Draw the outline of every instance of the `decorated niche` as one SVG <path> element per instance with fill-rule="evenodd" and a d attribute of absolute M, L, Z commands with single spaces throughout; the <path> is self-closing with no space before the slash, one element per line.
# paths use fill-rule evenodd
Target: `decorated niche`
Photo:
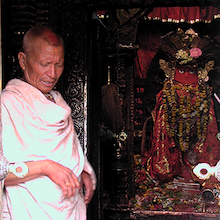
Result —
<path fill-rule="evenodd" d="M 162 33 L 160 40 L 158 42 L 158 48 L 151 61 L 149 66 L 145 66 L 144 62 L 141 63 L 135 62 L 137 76 L 141 82 L 140 78 L 144 75 L 146 79 L 144 84 L 145 92 L 143 96 L 144 110 L 144 117 L 142 139 L 141 147 L 146 149 L 141 152 L 142 156 L 137 153 L 135 154 L 135 165 L 134 169 L 136 186 L 140 188 L 136 192 L 134 203 L 138 211 L 134 211 L 134 216 L 146 216 L 152 211 L 159 211 L 156 215 L 160 218 L 160 211 L 169 211 L 168 216 L 175 212 L 181 218 L 185 218 L 183 212 L 202 213 L 201 216 L 205 219 L 207 215 L 203 212 L 218 213 L 219 207 L 219 196 L 212 191 L 219 191 L 219 182 L 216 175 L 215 180 L 211 179 L 206 182 L 201 173 L 201 168 L 195 169 L 199 159 L 199 154 L 206 154 L 207 157 L 202 161 L 215 166 L 220 158 L 217 152 L 219 148 L 218 133 L 219 103 L 218 99 L 219 87 L 219 60 L 218 56 L 219 50 L 218 33 L 213 31 L 219 24 L 219 19 L 214 19 L 211 23 L 196 22 L 191 19 L 191 23 L 184 22 L 172 23 L 167 22 L 158 26 L 159 30 L 158 33 Z M 182 133 L 190 131 L 190 138 L 193 137 L 193 131 L 188 129 L 193 127 L 193 123 L 183 129 L 179 125 L 183 121 L 180 114 L 178 121 L 166 122 L 166 112 L 159 120 L 161 109 L 158 104 L 162 99 L 161 106 L 166 106 L 165 96 L 170 102 L 170 108 L 172 115 L 170 119 L 175 117 L 178 113 L 171 110 L 177 107 L 172 99 L 173 95 L 172 85 L 164 88 L 166 84 L 167 71 L 170 66 L 165 64 L 174 62 L 175 58 L 171 56 L 165 57 L 164 51 L 170 53 L 174 48 L 178 48 L 177 44 L 181 42 L 175 37 L 171 39 L 172 43 L 164 45 L 165 39 L 173 34 L 176 29 L 185 33 L 189 33 L 187 31 L 203 36 L 207 43 L 205 48 L 200 44 L 195 44 L 202 49 L 203 56 L 208 60 L 210 54 L 215 61 L 215 67 L 210 71 L 212 69 L 207 69 L 206 73 L 209 72 L 208 78 L 205 77 L 207 86 L 211 88 L 207 90 L 207 102 L 211 103 L 212 98 L 214 103 L 212 106 L 215 110 L 210 110 L 210 119 L 209 123 L 214 123 L 211 130 L 208 131 L 209 136 L 206 141 L 212 141 L 216 144 L 208 144 L 210 150 L 206 151 L 205 143 L 200 145 L 200 149 L 198 154 L 193 153 L 197 145 L 192 145 L 192 138 L 190 141 L 190 147 L 189 151 L 185 149 L 181 150 L 181 157 L 187 156 L 193 172 L 196 178 L 192 178 L 188 181 L 183 170 L 182 174 L 177 172 L 174 178 L 169 179 L 170 174 L 168 170 L 172 170 L 172 165 L 167 161 L 167 155 L 174 153 L 177 147 L 171 148 L 167 147 L 173 140 L 163 142 L 169 134 L 166 133 L 167 127 L 174 125 L 175 131 L 179 129 L 180 133 L 176 138 L 174 146 L 178 146 L 179 142 L 181 147 Z M 167 180 L 159 181 L 159 176 L 155 177 L 152 173 L 159 168 L 161 173 L 164 167 L 167 171 L 166 176 Z M 201 106 L 200 110 L 195 111 L 202 124 L 204 121 L 204 130 L 206 130 L 206 116 L 202 115 L 198 116 L 198 113 L 203 110 Z M 142 52 L 142 57 L 139 55 L 138 60 L 143 57 L 146 56 L 145 60 L 149 59 L 152 53 L 146 49 L 147 53 Z M 179 162 L 175 160 L 175 156 L 171 156 L 168 160 L 171 159 L 176 170 Z M 192 93 L 187 103 L 194 103 Z M 154 160 L 154 156 L 162 156 L 158 161 Z M 179 89 L 185 91 L 184 85 L 180 85 Z M 214 164 L 208 160 L 216 158 Z M 208 47 L 212 52 L 205 54 Z M 152 150 L 153 147 L 158 148 L 158 152 Z M 152 151 L 151 157 L 145 155 Z M 209 194 L 212 198 L 212 201 L 207 199 Z M 186 166 L 184 161 L 179 167 Z M 185 148 L 188 141 L 183 141 Z M 156 137 L 157 131 L 162 132 Z M 192 119 L 195 114 L 191 111 Z M 203 100 L 203 98 L 199 98 L 199 102 Z M 176 45 L 172 48 L 171 44 Z M 181 116 L 185 117 L 184 112 Z M 165 90 L 169 93 L 167 96 Z M 183 100 L 187 95 L 185 93 Z M 205 169 L 208 175 L 209 171 Z M 165 125 L 163 118 L 164 115 L 165 121 Z M 186 89 L 186 91 L 190 93 L 190 91 Z M 199 127 L 195 128 L 199 131 Z M 210 154 L 214 154 L 213 158 Z M 164 153 L 160 154 L 159 151 Z M 160 62 L 165 61 L 165 63 Z"/>
<path fill-rule="evenodd" d="M 146 167 L 142 167 L 141 148 L 144 133 L 145 137 L 145 148 L 150 148 L 150 139 L 153 128 L 153 122 L 151 117 L 151 113 L 155 106 L 156 102 L 156 96 L 163 87 L 165 76 L 159 65 L 161 37 L 174 30 L 180 27 L 185 30 L 193 27 L 200 35 L 208 35 L 213 38 L 216 44 L 218 44 L 218 33 L 214 31 L 218 23 L 219 8 L 202 8 L 201 12 L 198 7 L 188 8 L 171 8 L 157 8 L 150 12 L 145 10 L 138 20 L 138 26 L 134 25 L 133 27 L 136 32 L 136 36 L 129 28 L 129 22 L 123 23 L 122 14 L 126 16 L 126 21 L 132 21 L 139 9 L 129 10 L 119 10 L 114 14 L 119 20 L 115 27 L 112 20 L 102 20 L 103 24 L 107 27 L 106 36 L 107 40 L 106 45 L 112 45 L 116 42 L 125 48 L 134 48 L 133 75 L 130 79 L 132 86 L 129 91 L 132 102 L 126 102 L 129 107 L 131 115 L 130 120 L 132 124 L 132 148 L 132 152 L 127 152 L 134 155 L 134 171 L 135 187 L 140 188 L 135 192 L 134 199 L 129 200 L 131 215 L 134 218 L 138 217 L 141 219 L 152 214 L 152 211 L 159 211 L 158 214 L 154 213 L 158 218 L 162 217 L 160 211 L 167 211 L 165 218 L 175 212 L 180 217 L 185 218 L 183 211 L 198 212 L 205 218 L 204 210 L 210 212 L 218 212 L 218 198 L 214 196 L 213 191 L 210 192 L 213 197 L 217 206 L 213 206 L 208 202 L 202 199 L 209 197 L 209 192 L 199 194 L 200 185 L 189 182 L 182 185 L 177 181 L 173 183 L 171 189 L 169 185 L 158 185 L 155 186 L 148 177 Z M 209 86 L 213 88 L 217 93 L 218 83 L 218 73 L 214 74 L 211 70 L 209 77 L 210 77 Z M 189 12 L 190 17 L 178 17 L 168 18 L 167 15 L 173 11 L 177 12 L 181 15 L 185 15 Z M 218 112 L 219 104 L 217 99 L 214 98 L 216 115 L 218 120 Z M 174 190 L 181 186 L 184 191 Z M 190 190 L 198 192 L 196 197 Z M 210 10 L 213 16 L 200 16 L 207 14 L 211 15 Z M 111 26 L 116 28 L 111 32 Z M 110 12 L 105 16 L 112 16 Z M 120 85 L 116 79 L 116 86 Z M 158 14 L 160 10 L 164 12 Z M 189 204 L 185 206 L 181 203 Z M 110 28 L 107 24 L 111 24 Z M 128 18 L 130 14 L 130 20 Z"/>

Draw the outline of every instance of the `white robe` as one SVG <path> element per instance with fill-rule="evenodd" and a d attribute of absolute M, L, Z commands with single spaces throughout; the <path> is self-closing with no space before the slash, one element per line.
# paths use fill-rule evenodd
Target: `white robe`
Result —
<path fill-rule="evenodd" d="M 86 157 L 83 152 L 76 134 L 71 116 L 71 110 L 58 91 L 52 91 L 57 103 L 50 102 L 39 90 L 23 81 L 16 79 L 10 81 L 2 92 L 2 123 L 3 127 L 2 132 L 2 143 L 4 156 L 11 162 L 34 161 L 49 159 L 57 162 L 71 169 L 79 179 L 83 170 L 87 171 L 91 176 L 95 189 L 96 180 L 94 172 Z M 9 186 L 5 187 L 4 200 L 4 206 L 3 219 L 26 220 L 30 219 L 37 220 L 45 220 L 49 219 L 58 220 L 68 219 L 81 220 L 86 219 L 86 207 L 82 193 L 78 191 L 72 198 L 63 198 L 63 194 L 61 188 L 45 176 L 41 177 L 15 186 Z"/>

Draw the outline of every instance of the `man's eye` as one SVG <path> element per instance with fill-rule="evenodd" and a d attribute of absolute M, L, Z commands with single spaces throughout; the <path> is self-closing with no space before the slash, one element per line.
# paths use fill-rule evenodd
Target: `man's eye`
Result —
<path fill-rule="evenodd" d="M 63 63 L 58 63 L 57 66 L 59 67 L 63 67 Z"/>
<path fill-rule="evenodd" d="M 193 75 L 195 72 L 196 71 L 191 70 L 193 71 L 189 71 L 189 73 Z"/>
<path fill-rule="evenodd" d="M 40 65 L 45 67 L 49 65 L 49 63 L 40 63 L 42 64 Z"/>
<path fill-rule="evenodd" d="M 185 71 L 183 70 L 179 70 L 179 73 L 183 74 Z"/>

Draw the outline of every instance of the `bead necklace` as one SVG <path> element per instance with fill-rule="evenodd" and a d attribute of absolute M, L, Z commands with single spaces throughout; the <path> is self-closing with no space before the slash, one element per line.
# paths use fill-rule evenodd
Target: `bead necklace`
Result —
<path fill-rule="evenodd" d="M 55 103 L 55 101 L 53 97 L 50 93 L 47 93 L 43 95 L 49 100 Z"/>
<path fill-rule="evenodd" d="M 163 101 L 164 116 L 166 128 L 169 136 L 174 137 L 178 141 L 181 151 L 185 151 L 189 148 L 190 144 L 190 140 L 194 138 L 198 141 L 205 142 L 209 118 L 209 110 L 211 103 L 211 91 L 208 85 L 202 84 L 194 87 L 190 85 L 175 84 L 170 81 L 168 81 L 164 84 L 163 95 L 162 99 Z"/>

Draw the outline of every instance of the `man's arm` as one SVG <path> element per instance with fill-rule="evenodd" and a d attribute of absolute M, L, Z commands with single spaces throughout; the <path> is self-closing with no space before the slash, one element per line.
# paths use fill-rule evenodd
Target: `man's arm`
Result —
<path fill-rule="evenodd" d="M 27 168 L 28 166 L 28 171 L 27 175 L 22 178 L 20 178 L 11 173 L 6 177 L 5 182 L 5 186 L 11 186 L 26 182 L 32 180 L 41 176 L 46 176 L 52 180 L 55 183 L 60 186 L 62 190 L 65 197 L 70 197 L 74 195 L 76 190 L 77 189 L 75 188 L 80 189 L 80 184 L 77 178 L 73 172 L 68 168 L 60 164 L 50 160 L 43 160 L 39 161 L 34 161 L 26 162 Z"/>

